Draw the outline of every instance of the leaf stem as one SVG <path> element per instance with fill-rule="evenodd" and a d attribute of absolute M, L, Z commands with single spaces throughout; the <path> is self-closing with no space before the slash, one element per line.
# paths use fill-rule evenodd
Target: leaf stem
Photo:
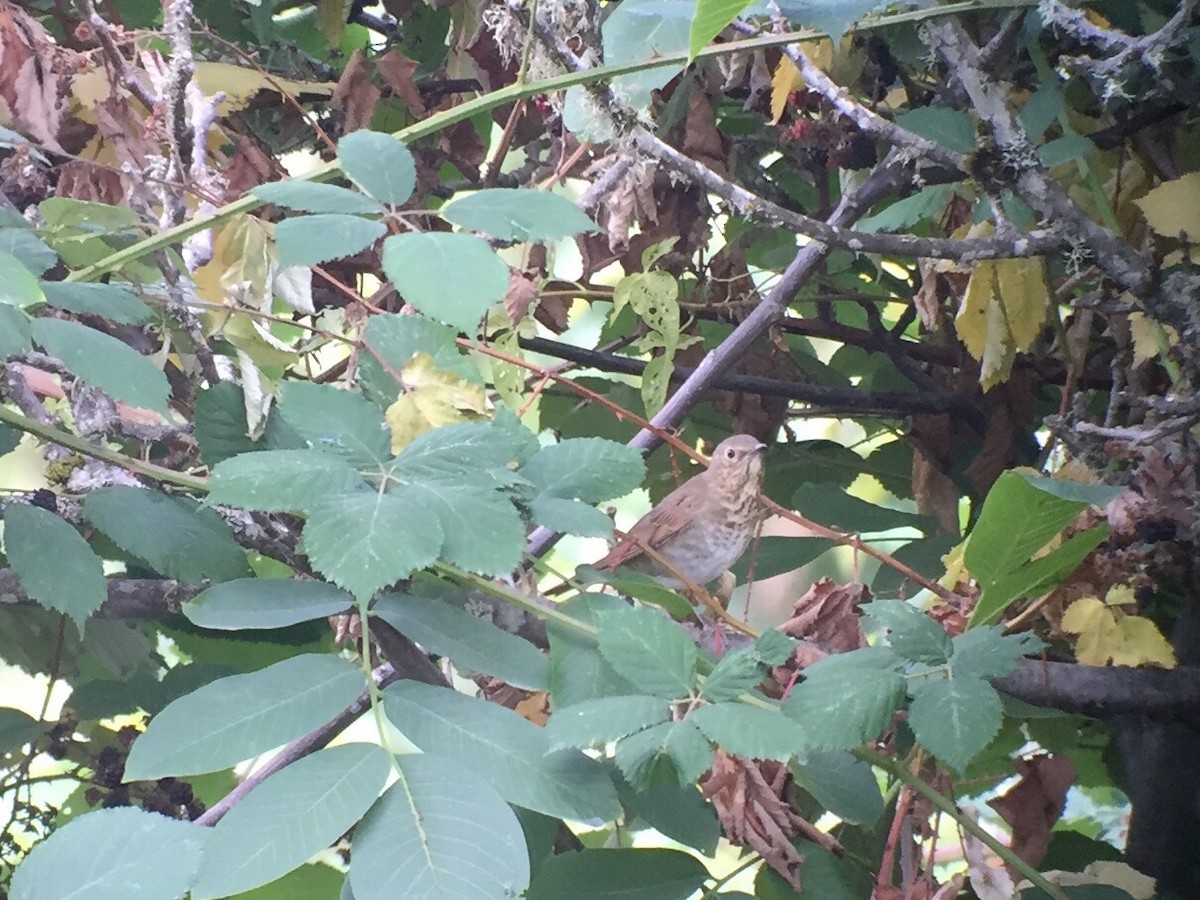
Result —
<path fill-rule="evenodd" d="M 867 748 L 861 748 L 852 751 L 856 758 L 886 771 L 928 801 L 936 808 L 956 821 L 961 829 L 971 834 L 996 854 L 1008 865 L 1019 872 L 1034 885 L 1040 888 L 1055 900 L 1069 900 L 1066 894 L 1057 886 L 974 820 L 960 810 L 957 805 L 918 776 L 910 772 L 902 762 L 893 760 L 878 752 Z"/>
<path fill-rule="evenodd" d="M 164 483 L 168 483 L 198 493 L 208 493 L 208 479 L 179 472 L 131 457 L 106 447 L 94 445 L 82 438 L 67 432 L 39 422 L 0 405 L 0 421 L 50 442 L 59 444 L 82 454 L 114 464 L 134 473 Z"/>

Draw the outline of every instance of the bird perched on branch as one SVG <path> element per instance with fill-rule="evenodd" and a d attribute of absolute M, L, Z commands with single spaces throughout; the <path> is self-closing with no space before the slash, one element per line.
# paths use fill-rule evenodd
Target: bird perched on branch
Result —
<path fill-rule="evenodd" d="M 713 454 L 708 469 L 674 490 L 642 517 L 595 567 L 604 570 L 626 567 L 651 575 L 668 588 L 677 589 L 706 585 L 730 568 L 748 548 L 763 513 L 759 497 L 763 473 L 763 455 L 766 445 L 750 435 L 738 434 L 721 441 Z"/>

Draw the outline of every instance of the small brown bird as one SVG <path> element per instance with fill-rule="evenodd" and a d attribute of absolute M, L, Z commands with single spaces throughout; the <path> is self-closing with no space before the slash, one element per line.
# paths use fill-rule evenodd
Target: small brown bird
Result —
<path fill-rule="evenodd" d="M 623 539 L 594 566 L 607 571 L 623 566 L 652 575 L 666 587 L 676 590 L 689 587 L 679 576 L 700 587 L 710 582 L 731 567 L 747 549 L 762 515 L 759 494 L 763 473 L 763 452 L 767 446 L 750 435 L 740 434 L 729 437 L 717 446 L 708 468 L 671 492 L 629 530 Z"/>

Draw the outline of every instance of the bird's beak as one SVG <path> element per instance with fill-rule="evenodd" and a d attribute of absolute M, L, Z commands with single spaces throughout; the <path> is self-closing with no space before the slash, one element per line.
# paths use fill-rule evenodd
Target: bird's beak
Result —
<path fill-rule="evenodd" d="M 757 446 L 755 447 L 754 452 L 759 453 L 764 453 L 768 446 L 766 443 L 759 442 Z"/>

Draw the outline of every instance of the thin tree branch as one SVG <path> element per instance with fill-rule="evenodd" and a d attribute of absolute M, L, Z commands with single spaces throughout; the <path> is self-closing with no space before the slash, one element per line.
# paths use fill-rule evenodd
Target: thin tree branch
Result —
<path fill-rule="evenodd" d="M 999 86 L 987 79 L 980 67 L 980 52 L 957 22 L 939 22 L 928 26 L 927 40 L 933 50 L 944 60 L 952 77 L 966 94 L 975 110 L 987 125 L 994 139 L 994 159 L 976 161 L 974 175 L 996 182 L 994 186 L 1009 187 L 1045 219 L 1065 229 L 1068 235 L 1087 249 L 1098 267 L 1125 289 L 1142 298 L 1155 288 L 1148 262 L 1121 238 L 1089 219 L 1070 198 L 1059 183 L 1051 179 L 1039 161 L 1033 146 Z"/>
<path fill-rule="evenodd" d="M 641 128 L 636 134 L 637 147 L 644 153 L 663 162 L 729 203 L 737 213 L 745 218 L 788 229 L 836 248 L 887 255 L 951 259 L 964 264 L 979 260 L 1045 255 L 1062 249 L 1067 245 L 1061 235 L 1045 230 L 1021 235 L 1002 235 L 981 239 L 922 238 L 917 236 L 855 231 L 789 210 L 732 183 L 708 167 L 677 150 L 649 131 Z"/>
<path fill-rule="evenodd" d="M 974 418 L 978 412 L 977 408 L 954 397 L 940 393 L 872 391 L 831 387 L 726 372 L 708 386 L 714 390 L 726 390 L 787 398 L 802 402 L 853 410 L 884 410 L 894 417 L 927 413 L 945 413 Z M 647 364 L 644 360 L 591 350 L 540 338 L 522 338 L 519 343 L 522 348 L 603 371 L 641 375 Z M 675 365 L 670 375 L 670 381 L 681 382 L 695 374 L 696 368 Z"/>

